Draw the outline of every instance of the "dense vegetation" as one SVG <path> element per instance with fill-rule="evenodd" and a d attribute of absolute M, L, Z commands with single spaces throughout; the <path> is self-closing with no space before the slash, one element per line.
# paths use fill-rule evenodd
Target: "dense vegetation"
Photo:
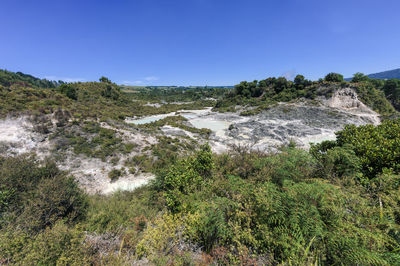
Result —
<path fill-rule="evenodd" d="M 25 112 L 30 111 L 44 113 L 51 113 L 58 108 L 62 108 L 69 111 L 74 117 L 112 117 L 118 120 L 119 116 L 112 112 L 112 110 L 121 110 L 122 114 L 127 113 L 126 109 L 129 101 L 126 97 L 122 97 L 118 87 L 114 84 L 92 82 L 88 83 L 75 83 L 63 84 L 55 88 L 34 88 L 20 85 L 5 87 L 0 85 L 1 109 L 1 113 L 3 116 L 12 112 Z"/>
<path fill-rule="evenodd" d="M 5 262 L 20 264 L 31 262 L 38 264 L 70 264 L 83 262 L 97 264 L 123 264 L 145 258 L 156 264 L 210 264 L 242 264 L 339 265 L 395 265 L 400 263 L 400 200 L 398 192 L 400 188 L 400 148 L 399 135 L 400 121 L 385 121 L 381 126 L 350 126 L 339 132 L 337 141 L 315 145 L 309 153 L 291 146 L 282 148 L 278 154 L 255 153 L 240 147 L 228 154 L 216 155 L 211 153 L 209 146 L 201 146 L 194 155 L 167 162 L 161 167 L 156 179 L 152 184 L 132 192 L 118 193 L 111 196 L 84 196 L 71 179 L 49 162 L 39 163 L 32 157 L 1 158 L 0 162 L 1 198 L 0 258 Z M 99 234 L 110 240 L 95 238 Z"/>
<path fill-rule="evenodd" d="M 397 110 L 400 110 L 400 80 L 398 79 L 391 79 L 383 81 L 379 80 L 371 80 L 370 82 L 374 84 L 379 89 L 383 90 L 387 98 Z"/>
<path fill-rule="evenodd" d="M 318 81 L 311 81 L 306 79 L 301 75 L 297 75 L 292 82 L 283 77 L 276 78 L 274 77 L 263 80 L 250 82 L 244 81 L 234 87 L 236 88 L 225 95 L 225 97 L 216 103 L 215 110 L 222 111 L 234 111 L 236 105 L 255 107 L 257 108 L 242 112 L 243 115 L 252 115 L 270 107 L 279 102 L 289 102 L 304 99 L 312 100 L 319 96 L 329 98 L 336 89 L 341 88 L 348 87 L 355 90 L 359 96 L 361 101 L 374 110 L 383 115 L 392 115 L 395 111 L 388 100 L 396 106 L 396 101 L 398 101 L 398 95 L 394 92 L 399 87 L 397 81 L 392 81 L 372 80 L 360 73 L 355 74 L 352 82 L 348 82 L 344 81 L 343 76 L 337 73 L 328 73 L 325 78 Z"/>
<path fill-rule="evenodd" d="M 200 100 L 205 101 L 209 103 L 218 98 L 222 96 L 229 89 L 224 87 L 147 87 L 135 89 L 128 87 L 123 87 L 123 91 L 128 93 L 132 93 L 134 98 L 139 100 L 143 100 L 153 102 L 187 102 Z"/>
<path fill-rule="evenodd" d="M 63 83 L 62 81 L 51 81 L 44 79 L 40 79 L 27 74 L 25 74 L 21 72 L 13 72 L 5 70 L 0 69 L 0 85 L 7 87 L 10 86 L 21 86 L 39 88 L 54 88 Z"/>

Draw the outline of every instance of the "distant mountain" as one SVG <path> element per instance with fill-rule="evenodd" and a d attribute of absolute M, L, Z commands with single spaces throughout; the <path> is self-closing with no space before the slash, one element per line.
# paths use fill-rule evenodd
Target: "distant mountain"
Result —
<path fill-rule="evenodd" d="M 370 78 L 375 79 L 400 79 L 400 68 L 398 69 L 391 70 L 375 73 L 366 75 Z M 351 81 L 352 79 L 351 77 L 343 79 L 346 81 Z"/>
<path fill-rule="evenodd" d="M 398 69 L 397 69 L 386 71 L 381 72 L 377 73 L 369 74 L 368 76 L 369 78 L 380 79 L 400 79 L 400 68 Z"/>

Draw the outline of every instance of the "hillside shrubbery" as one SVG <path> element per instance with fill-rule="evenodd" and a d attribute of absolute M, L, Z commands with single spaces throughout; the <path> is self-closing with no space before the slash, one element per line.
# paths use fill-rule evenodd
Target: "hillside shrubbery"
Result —
<path fill-rule="evenodd" d="M 84 220 L 87 212 L 88 204 L 87 197 L 78 187 L 73 178 L 68 176 L 57 168 L 53 162 L 40 162 L 30 156 L 22 156 L 13 158 L 0 157 L 0 259 L 1 263 L 20 264 L 31 264 L 54 265 L 58 263 L 68 264 L 74 262 L 85 261 L 83 257 L 84 250 L 83 245 L 84 234 L 74 229 L 74 225 Z"/>
<path fill-rule="evenodd" d="M 186 102 L 193 97 L 193 101 L 186 104 L 164 104 L 159 107 L 154 107 L 150 105 L 146 105 L 146 95 L 129 93 L 120 90 L 120 88 L 117 84 L 102 82 L 80 82 L 78 83 L 72 83 L 62 84 L 56 88 L 39 88 L 27 86 L 4 86 L 0 84 L 0 116 L 5 116 L 11 113 L 51 113 L 58 108 L 62 108 L 69 111 L 75 119 L 104 119 L 123 120 L 127 117 L 131 117 L 173 112 L 180 110 L 186 110 L 197 109 L 213 105 L 215 101 L 207 100 L 200 100 L 188 91 L 185 95 Z"/>
<path fill-rule="evenodd" d="M 394 108 L 398 111 L 400 110 L 400 79 L 374 79 L 367 76 L 361 73 L 355 73 L 351 81 L 353 83 L 357 83 L 369 89 L 373 88 L 377 89 L 385 94 L 386 98 L 390 101 Z M 371 100 L 375 99 L 371 96 Z"/>
<path fill-rule="evenodd" d="M 343 80 L 343 76 L 337 73 L 329 73 L 325 78 L 318 81 L 310 81 L 306 79 L 301 75 L 297 75 L 294 79 L 294 81 L 290 81 L 283 77 L 275 78 L 274 77 L 263 80 L 250 82 L 244 81 L 234 87 L 235 89 L 226 94 L 224 98 L 219 100 L 215 106 L 215 110 L 222 111 L 234 111 L 236 105 L 249 106 L 256 106 L 254 110 L 243 112 L 242 115 L 253 115 L 279 102 L 288 102 L 297 100 L 302 98 L 311 100 L 319 96 L 324 96 L 329 98 L 335 90 L 345 87 L 350 87 L 356 91 L 361 101 L 374 110 L 383 115 L 390 115 L 396 113 L 388 99 L 396 106 L 393 97 L 395 89 L 390 89 L 391 93 L 387 93 L 388 89 L 386 83 L 391 83 L 390 88 L 396 87 L 389 81 L 371 80 L 364 78 L 363 74 L 357 73 L 353 82 L 347 82 Z"/>
<path fill-rule="evenodd" d="M 11 86 L 33 87 L 38 88 L 54 88 L 63 83 L 62 81 L 51 81 L 44 79 L 40 79 L 27 74 L 25 74 L 21 72 L 13 72 L 5 70 L 0 70 L 0 85 L 2 85 L 6 87 Z"/>

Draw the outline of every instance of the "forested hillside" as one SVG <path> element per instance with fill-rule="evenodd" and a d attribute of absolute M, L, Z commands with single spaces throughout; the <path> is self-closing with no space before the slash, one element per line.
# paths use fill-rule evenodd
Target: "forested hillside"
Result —
<path fill-rule="evenodd" d="M 54 88 L 63 83 L 62 81 L 51 81 L 44 79 L 40 79 L 30 75 L 22 73 L 23 72 L 13 72 L 5 70 L 0 69 L 0 85 L 7 87 L 7 86 L 18 85 L 27 87 L 44 88 Z"/>
<path fill-rule="evenodd" d="M 344 81 L 343 76 L 336 73 L 330 73 L 324 77 L 326 78 L 315 81 L 308 80 L 302 75 L 297 75 L 293 81 L 288 80 L 283 77 L 276 78 L 271 77 L 264 80 L 248 82 L 244 81 L 234 87 L 235 89 L 228 93 L 224 99 L 218 101 L 215 108 L 220 111 L 232 111 L 236 105 L 245 105 L 257 107 L 251 111 L 243 114 L 251 115 L 262 111 L 279 102 L 291 102 L 302 99 L 308 99 L 313 100 L 319 97 L 329 98 L 336 89 L 341 88 L 351 88 L 355 90 L 360 98 L 360 100 L 377 112 L 383 115 L 389 115 L 394 113 L 394 109 L 388 101 L 391 101 L 396 108 L 398 108 L 399 95 L 396 91 L 400 90 L 399 80 L 389 80 L 385 81 L 381 80 L 371 79 L 361 73 L 357 73 L 351 82 Z"/>
<path fill-rule="evenodd" d="M 400 79 L 400 69 L 395 69 L 393 70 L 385 71 L 377 73 L 369 74 L 368 77 L 374 79 Z"/>

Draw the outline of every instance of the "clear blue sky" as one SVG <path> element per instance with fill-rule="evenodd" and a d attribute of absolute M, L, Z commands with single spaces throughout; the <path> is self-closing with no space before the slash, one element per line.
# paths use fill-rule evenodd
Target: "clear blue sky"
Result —
<path fill-rule="evenodd" d="M 295 72 L 303 74 L 310 79 L 317 79 L 332 71 L 342 73 L 347 77 L 356 72 L 371 73 L 400 67 L 400 0 L 345 0 L 156 0 L 46 0 L 1 0 L 0 7 L 1 34 L 0 43 L 0 68 L 28 73 L 40 77 L 69 80 L 96 80 L 103 75 L 115 82 L 136 85 L 232 85 L 244 80 L 262 79 L 271 76 L 293 76 Z"/>

